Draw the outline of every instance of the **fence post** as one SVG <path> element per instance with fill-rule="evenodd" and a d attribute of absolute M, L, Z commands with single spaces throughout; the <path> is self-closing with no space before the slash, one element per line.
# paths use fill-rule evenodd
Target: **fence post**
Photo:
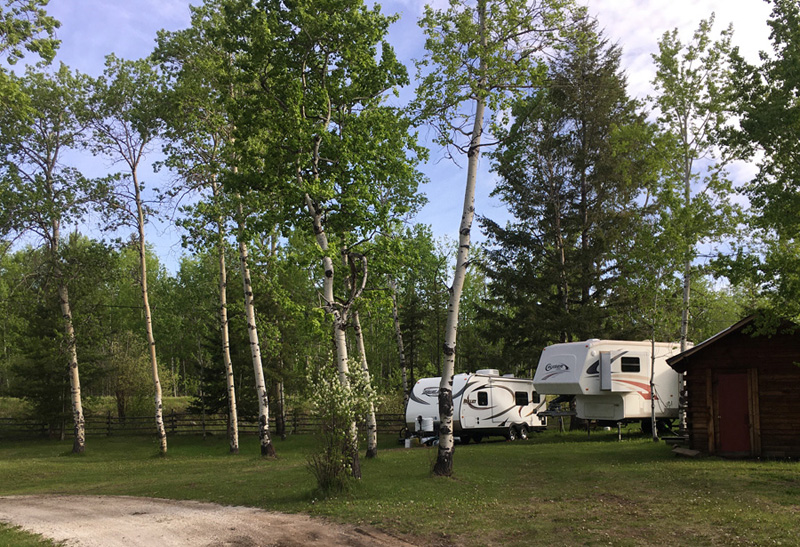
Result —
<path fill-rule="evenodd" d="M 172 434 L 176 434 L 176 415 L 175 410 L 173 407 L 171 414 L 171 424 Z"/>
<path fill-rule="evenodd" d="M 292 412 L 292 431 L 295 435 L 298 433 L 297 429 L 298 425 L 298 419 L 297 410 L 295 407 Z"/>
<path fill-rule="evenodd" d="M 112 431 L 112 418 L 110 410 L 109 410 L 107 414 L 107 436 L 111 437 Z"/>

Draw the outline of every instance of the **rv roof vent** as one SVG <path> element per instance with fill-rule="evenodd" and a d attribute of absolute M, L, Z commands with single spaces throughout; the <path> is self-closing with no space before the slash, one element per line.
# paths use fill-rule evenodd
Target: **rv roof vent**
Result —
<path fill-rule="evenodd" d="M 481 369 L 476 372 L 477 374 L 493 376 L 499 376 L 499 370 L 497 369 Z"/>
<path fill-rule="evenodd" d="M 514 374 L 504 374 L 503 377 L 506 378 L 514 378 Z"/>

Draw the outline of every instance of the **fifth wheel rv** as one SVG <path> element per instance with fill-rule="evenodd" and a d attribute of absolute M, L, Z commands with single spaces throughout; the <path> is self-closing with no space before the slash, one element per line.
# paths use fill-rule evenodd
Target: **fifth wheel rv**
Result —
<path fill-rule="evenodd" d="M 472 373 L 456 374 L 453 379 L 454 434 L 462 443 L 479 442 L 485 437 L 493 435 L 504 436 L 508 439 L 526 438 L 529 431 L 546 429 L 546 417 L 539 416 L 538 412 L 546 410 L 545 398 L 535 392 L 532 379 L 515 378 L 511 375 L 501 376 L 496 369 L 486 369 Z M 410 393 L 405 413 L 408 433 L 431 439 L 438 434 L 439 420 L 438 396 L 441 378 L 420 378 Z"/>
<path fill-rule="evenodd" d="M 650 375 L 652 363 L 654 388 L 655 418 L 663 422 L 673 420 L 678 417 L 680 392 L 679 375 L 666 363 L 666 359 L 679 353 L 679 345 L 670 343 L 654 343 L 647 341 L 620 341 L 593 339 L 581 342 L 555 344 L 544 348 L 534 378 L 534 386 L 539 393 L 575 397 L 577 418 L 614 422 L 642 421 L 643 428 L 650 428 L 651 408 Z M 653 361 L 653 346 L 656 355 Z"/>

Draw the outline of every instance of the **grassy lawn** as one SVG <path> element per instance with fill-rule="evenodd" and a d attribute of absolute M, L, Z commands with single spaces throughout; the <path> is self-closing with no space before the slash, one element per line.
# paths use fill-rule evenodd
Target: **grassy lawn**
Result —
<path fill-rule="evenodd" d="M 11 547 L 53 547 L 60 544 L 44 538 L 35 534 L 31 534 L 18 528 L 0 522 L 0 545 Z"/>
<path fill-rule="evenodd" d="M 382 438 L 379 458 L 362 462 L 364 480 L 350 493 L 331 499 L 314 499 L 314 482 L 306 467 L 306 457 L 314 447 L 314 438 L 299 435 L 276 443 L 278 460 L 261 460 L 255 437 L 243 437 L 241 455 L 230 456 L 224 438 L 172 437 L 167 458 L 158 457 L 154 438 L 88 438 L 86 456 L 69 455 L 70 444 L 47 441 L 3 442 L 0 448 L 0 495 L 44 493 L 117 494 L 208 501 L 324 516 L 340 522 L 373 525 L 422 544 L 493 545 L 657 545 L 674 544 L 711 545 L 800 545 L 797 528 L 800 517 L 800 462 L 729 461 L 713 458 L 677 459 L 664 444 L 633 436 L 617 443 L 615 433 L 569 434 L 546 432 L 524 442 L 487 442 L 456 447 L 454 478 L 432 478 L 429 471 L 436 454 L 436 448 L 400 449 L 395 437 Z M 0 544 L 18 545 L 6 536 L 9 530 L 0 528 Z"/>

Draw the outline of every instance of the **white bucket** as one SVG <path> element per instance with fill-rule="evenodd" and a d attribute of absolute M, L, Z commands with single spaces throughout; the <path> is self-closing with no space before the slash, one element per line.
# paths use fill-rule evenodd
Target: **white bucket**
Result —
<path fill-rule="evenodd" d="M 421 421 L 421 432 L 433 432 L 434 428 L 434 417 L 423 417 Z"/>
<path fill-rule="evenodd" d="M 406 438 L 405 441 L 404 447 L 408 449 L 409 448 L 411 448 L 411 438 Z"/>

